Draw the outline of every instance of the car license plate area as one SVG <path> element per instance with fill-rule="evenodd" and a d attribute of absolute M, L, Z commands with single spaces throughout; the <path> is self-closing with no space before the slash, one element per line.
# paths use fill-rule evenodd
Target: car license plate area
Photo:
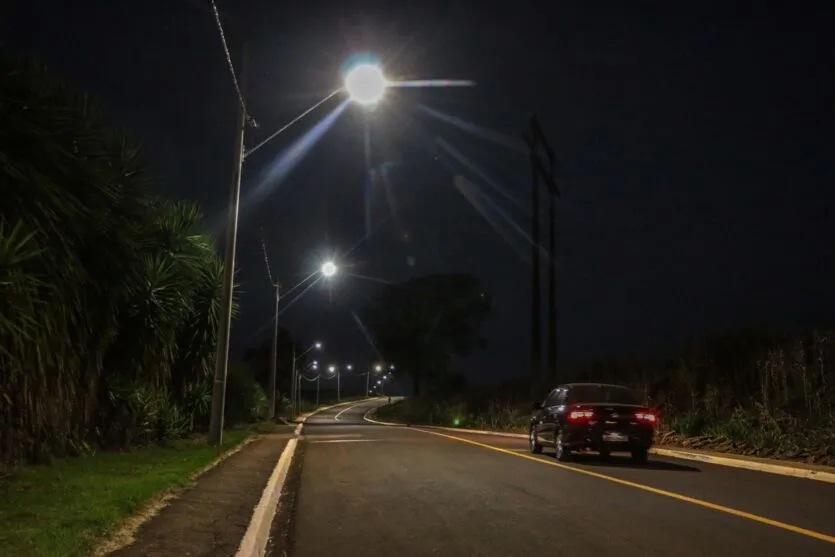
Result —
<path fill-rule="evenodd" d="M 603 442 L 620 443 L 628 441 L 628 436 L 622 433 L 613 431 L 607 431 L 603 433 L 602 438 Z"/>

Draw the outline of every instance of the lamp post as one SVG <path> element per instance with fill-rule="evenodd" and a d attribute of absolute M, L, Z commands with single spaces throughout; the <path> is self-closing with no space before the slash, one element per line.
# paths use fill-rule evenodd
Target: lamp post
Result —
<path fill-rule="evenodd" d="M 365 389 L 367 393 L 370 393 L 370 382 L 371 370 L 369 370 L 366 375 L 366 389 Z M 378 364 L 374 366 L 374 371 L 378 373 L 382 372 L 382 366 Z"/>
<path fill-rule="evenodd" d="M 274 285 L 275 289 L 274 327 L 273 334 L 273 341 L 271 346 L 269 384 L 269 399 L 268 416 L 270 420 L 274 420 L 276 412 L 276 386 L 277 364 L 279 325 L 278 321 L 280 296 L 279 285 L 276 281 Z"/>
<path fill-rule="evenodd" d="M 244 150 L 245 128 L 256 123 L 248 116 L 243 100 L 246 90 L 249 58 L 248 45 L 244 44 L 240 77 L 241 90 L 241 102 L 238 107 L 234 146 L 235 150 L 232 185 L 230 189 L 225 242 L 224 266 L 217 345 L 215 356 L 209 435 L 209 444 L 219 446 L 222 441 L 233 298 L 236 251 L 242 171 L 245 158 L 276 137 L 339 91 L 335 91 L 314 105 L 251 149 Z M 343 89 L 348 93 L 352 101 L 365 106 L 375 105 L 382 97 L 388 84 L 379 67 L 374 65 L 361 65 L 354 68 L 346 77 Z M 338 267 L 331 262 L 324 264 L 321 272 L 328 278 L 336 273 Z M 274 413 L 275 407 L 274 384 L 271 379 L 270 414 Z M 274 372 L 277 353 L 273 358 L 271 376 Z M 295 376 L 291 387 L 295 390 Z"/>
<path fill-rule="evenodd" d="M 297 361 L 303 357 L 313 349 L 321 350 L 322 346 L 322 342 L 315 342 L 298 356 L 296 356 L 296 347 L 295 343 L 293 344 L 292 353 L 291 386 L 291 409 L 293 416 L 293 420 L 297 416 L 300 408 L 300 398 L 299 387 L 300 381 L 296 366 Z M 314 360 L 313 365 L 314 369 L 317 369 L 317 364 Z"/>

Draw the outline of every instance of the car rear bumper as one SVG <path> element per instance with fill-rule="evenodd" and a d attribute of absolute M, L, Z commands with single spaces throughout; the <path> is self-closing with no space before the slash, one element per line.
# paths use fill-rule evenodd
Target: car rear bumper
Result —
<path fill-rule="evenodd" d="M 564 445 L 573 450 L 586 449 L 597 451 L 603 450 L 614 451 L 630 451 L 636 448 L 648 449 L 653 444 L 653 429 L 641 428 L 626 428 L 608 429 L 593 427 L 568 427 L 564 441 Z"/>

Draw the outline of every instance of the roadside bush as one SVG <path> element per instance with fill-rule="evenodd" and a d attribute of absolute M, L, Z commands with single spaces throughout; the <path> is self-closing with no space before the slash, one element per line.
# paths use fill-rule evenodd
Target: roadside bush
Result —
<path fill-rule="evenodd" d="M 247 365 L 240 363 L 230 363 L 227 375 L 227 385 L 225 411 L 225 420 L 227 424 L 252 423 L 266 418 L 268 407 L 268 401 L 263 389 L 253 376 Z"/>

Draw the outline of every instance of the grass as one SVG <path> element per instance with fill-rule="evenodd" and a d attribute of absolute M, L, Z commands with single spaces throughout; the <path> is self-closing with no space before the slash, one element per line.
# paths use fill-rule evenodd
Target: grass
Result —
<path fill-rule="evenodd" d="M 21 467 L 0 478 L 0 545 L 3 554 L 19 557 L 86 557 L 100 541 L 157 494 L 169 488 L 189 485 L 194 474 L 225 452 L 254 433 L 250 428 L 224 431 L 223 444 L 218 448 L 208 446 L 203 438 L 179 441 L 167 446 L 144 447 L 124 452 L 103 452 L 91 456 L 57 460 L 50 465 Z"/>

